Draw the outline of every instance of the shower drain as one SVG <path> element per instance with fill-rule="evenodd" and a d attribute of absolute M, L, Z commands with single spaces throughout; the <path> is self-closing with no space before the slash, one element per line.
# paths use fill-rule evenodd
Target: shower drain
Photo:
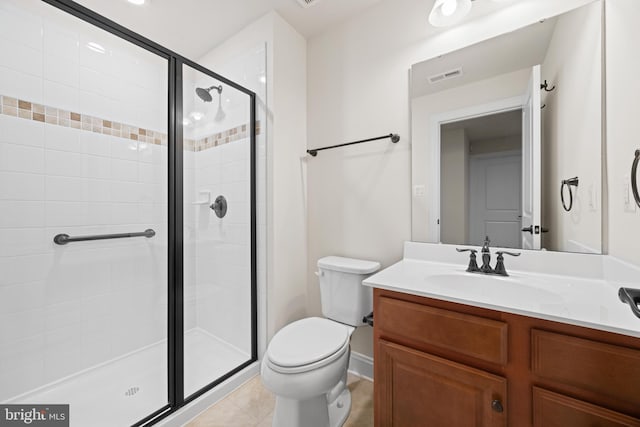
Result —
<path fill-rule="evenodd" d="M 125 391 L 125 396 L 130 397 L 134 396 L 136 394 L 140 391 L 140 388 L 138 387 L 132 387 Z"/>

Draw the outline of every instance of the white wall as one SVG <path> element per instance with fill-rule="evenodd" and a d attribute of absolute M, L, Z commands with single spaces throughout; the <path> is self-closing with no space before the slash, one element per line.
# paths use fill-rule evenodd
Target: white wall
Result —
<path fill-rule="evenodd" d="M 541 68 L 542 79 L 557 87 L 553 92 L 542 92 L 542 103 L 547 105 L 542 111 L 543 191 L 545 196 L 543 204 L 543 225 L 551 230 L 543 237 L 543 246 L 549 250 L 601 252 L 602 231 L 601 206 L 602 159 L 600 155 L 602 140 L 601 114 L 602 110 L 602 75 L 601 68 L 602 58 L 601 3 L 595 3 L 559 18 L 544 61 Z M 563 210 L 559 193 L 561 180 L 579 176 L 579 187 L 572 189 L 574 196 L 573 206 L 570 212 Z"/>
<path fill-rule="evenodd" d="M 469 235 L 468 210 L 469 156 L 469 142 L 464 129 L 454 129 L 452 130 L 443 130 L 441 136 L 441 166 L 440 170 L 441 176 L 440 180 L 446 191 L 441 193 L 441 241 L 451 244 L 467 244 Z"/>
<path fill-rule="evenodd" d="M 262 132 L 266 134 L 266 144 L 259 146 L 259 162 L 258 167 L 259 185 L 265 185 L 258 193 L 259 211 L 264 210 L 266 235 L 258 235 L 259 254 L 266 254 L 266 259 L 259 261 L 259 276 L 266 276 L 266 301 L 261 297 L 262 306 L 267 306 L 266 326 L 263 321 L 259 326 L 264 327 L 259 346 L 262 352 L 269 338 L 285 324 L 306 316 L 306 274 L 307 251 L 306 228 L 307 224 L 306 203 L 306 169 L 303 160 L 306 147 L 306 40 L 276 13 L 272 12 L 264 16 L 199 60 L 203 65 L 212 68 L 260 45 L 266 45 L 266 97 L 257 90 L 259 118 L 262 122 Z"/>
<path fill-rule="evenodd" d="M 307 315 L 306 304 L 305 274 L 307 269 L 307 169 L 303 160 L 306 156 L 307 138 L 307 41 L 278 15 L 274 13 L 274 52 L 273 75 L 274 81 L 272 117 L 273 121 L 273 138 L 267 153 L 271 170 L 271 196 L 267 202 L 271 216 L 269 223 L 269 244 L 267 256 L 271 257 L 269 277 L 269 305 L 268 336 L 270 337 L 285 324 Z"/>
<path fill-rule="evenodd" d="M 40 3 L 31 3 L 36 13 L 27 13 L 8 0 L 0 3 L 0 43 L 3 54 L 0 66 L 0 279 L 0 401 L 157 342 L 166 337 L 167 284 L 167 147 L 148 140 L 148 130 L 166 134 L 167 113 L 158 100 L 167 92 L 167 61 L 84 24 L 76 26 L 77 20 Z M 85 235 L 142 231 L 153 227 L 156 237 L 70 243 L 64 246 L 53 244 L 55 234 Z M 101 44 L 106 52 L 97 53 L 87 49 L 88 40 Z M 124 133 L 123 123 L 134 126 Z"/>
<path fill-rule="evenodd" d="M 389 0 L 381 2 L 359 15 L 308 41 L 308 146 L 312 148 L 395 132 L 403 138 L 396 146 L 384 141 L 321 153 L 308 163 L 309 227 L 308 273 L 309 311 L 318 314 L 320 309 L 316 278 L 313 273 L 318 258 L 332 254 L 380 260 L 385 267 L 402 257 L 402 241 L 411 240 L 411 163 L 409 122 L 408 71 L 412 64 L 518 28 L 589 2 L 585 0 L 526 0 L 515 2 L 503 11 L 428 37 L 427 4 L 418 0 Z M 354 335 L 353 350 L 372 355 L 371 331 L 363 329 Z"/>
<path fill-rule="evenodd" d="M 625 194 L 630 182 L 629 176 L 635 150 L 640 149 L 640 143 L 637 136 L 637 126 L 640 115 L 640 80 L 637 76 L 640 65 L 640 58 L 637 47 L 637 42 L 640 38 L 640 28 L 638 24 L 640 17 L 640 3 L 636 0 L 606 0 L 606 62 L 607 156 L 609 205 L 609 253 L 639 266 L 640 240 L 640 208 L 635 207 L 628 211 L 625 202 Z M 629 205 L 634 206 L 632 196 Z"/>

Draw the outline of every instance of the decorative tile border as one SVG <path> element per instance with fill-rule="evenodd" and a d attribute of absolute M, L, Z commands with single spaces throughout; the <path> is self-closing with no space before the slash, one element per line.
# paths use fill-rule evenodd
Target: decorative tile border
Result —
<path fill-rule="evenodd" d="M 12 116 L 59 126 L 66 127 L 134 140 L 156 145 L 167 145 L 167 134 L 126 124 L 115 122 L 84 114 L 69 111 L 6 96 L 0 96 L 0 114 Z"/>
<path fill-rule="evenodd" d="M 0 95 L 0 114 L 41 122 L 48 124 L 66 127 L 129 139 L 156 145 L 167 145 L 168 138 L 167 134 L 126 124 L 115 122 L 84 114 L 73 112 L 2 95 Z M 220 132 L 199 140 L 185 139 L 184 144 L 184 150 L 199 152 L 228 143 L 249 137 L 249 127 L 246 123 L 239 126 Z M 260 135 L 261 129 L 260 122 L 256 122 L 256 134 Z"/>
<path fill-rule="evenodd" d="M 184 149 L 188 151 L 193 151 L 197 152 L 206 150 L 212 148 L 235 141 L 247 138 L 251 135 L 248 124 L 244 124 L 239 126 L 214 134 L 202 139 L 197 140 L 189 139 L 185 139 L 184 144 Z M 256 122 L 256 135 L 259 135 L 261 130 L 260 121 Z"/>

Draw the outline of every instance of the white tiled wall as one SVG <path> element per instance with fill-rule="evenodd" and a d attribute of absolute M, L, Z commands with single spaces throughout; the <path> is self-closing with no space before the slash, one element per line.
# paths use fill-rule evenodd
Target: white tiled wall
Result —
<path fill-rule="evenodd" d="M 249 354 L 251 350 L 251 320 L 250 191 L 250 142 L 248 138 L 198 152 L 185 151 L 185 174 L 184 178 L 185 198 L 185 329 L 200 328 Z M 229 204 L 226 217 L 218 218 L 208 205 L 222 194 Z M 210 194 L 210 203 L 194 205 L 196 201 L 205 199 Z"/>
<path fill-rule="evenodd" d="M 196 152 L 185 152 L 185 324 L 187 329 L 198 327 L 250 355 L 251 350 L 251 262 L 250 245 L 251 241 L 250 214 L 250 139 L 244 139 Z M 221 74 L 256 91 L 259 99 L 264 101 L 266 89 L 264 81 L 266 62 L 264 46 L 260 46 L 215 69 Z M 223 122 L 216 123 L 209 120 L 186 128 L 186 136 L 194 139 L 203 138 L 211 134 L 249 123 L 249 97 L 226 87 L 223 91 L 223 99 L 230 98 L 232 105 L 225 110 L 227 116 Z M 210 192 L 212 201 L 219 195 L 224 195 L 228 202 L 228 214 L 220 220 L 207 205 L 200 206 L 191 204 L 202 197 L 201 191 Z M 257 195 L 258 207 L 258 254 L 264 256 L 264 226 L 264 188 L 259 186 Z M 257 136 L 258 182 L 264 185 L 265 145 L 265 128 Z M 199 83 L 185 83 L 185 87 L 208 86 L 218 83 L 193 75 L 191 80 Z M 198 107 L 200 100 L 185 98 L 185 112 Z M 258 108 L 257 120 L 265 124 L 266 112 Z M 258 259 L 258 277 L 265 263 Z M 212 110 L 207 110 L 208 117 L 216 113 Z M 218 93 L 212 93 L 215 102 Z M 194 355 L 185 355 L 187 361 Z M 185 94 L 190 93 L 190 89 L 185 89 Z"/>
<path fill-rule="evenodd" d="M 166 64 L 159 65 L 162 61 L 116 37 L 83 23 L 76 21 L 46 5 L 39 8 L 33 8 L 34 0 L 22 0 L 34 9 L 40 9 L 45 19 L 38 15 L 38 10 L 25 11 L 21 2 L 14 0 L 3 0 L 0 6 L 0 49 L 4 53 L 0 57 L 0 93 L 14 97 L 108 119 L 150 129 L 163 129 L 166 122 Z M 93 51 L 90 46 L 97 47 L 101 52 Z"/>
<path fill-rule="evenodd" d="M 251 294 L 250 233 L 249 140 L 245 139 L 196 153 L 195 184 L 196 189 L 210 189 L 213 199 L 222 194 L 228 201 L 227 215 L 220 220 L 208 206 L 198 207 L 195 212 L 196 248 L 195 271 L 197 325 L 228 343 L 248 353 L 251 348 Z"/>
<path fill-rule="evenodd" d="M 0 132 L 0 151 L 3 159 L 11 159 L 0 164 L 0 334 L 0 399 L 4 399 L 155 342 L 165 337 L 166 329 L 166 147 L 139 144 L 133 141 L 71 129 L 60 139 L 54 126 L 0 115 L 0 130 L 31 126 L 33 133 L 41 132 L 57 149 L 76 139 L 83 149 L 74 152 L 27 146 Z M 138 231 L 152 227 L 158 234 L 152 239 L 130 239 L 115 241 L 73 243 L 66 246 L 53 245 L 52 237 L 59 233 L 78 235 Z M 119 149 L 121 145 L 129 148 L 128 160 L 124 160 Z M 87 150 L 87 139 L 96 145 Z M 101 155 L 88 154 L 102 150 Z"/>
<path fill-rule="evenodd" d="M 167 157 L 166 147 L 4 115 L 0 115 L 0 397 L 1 401 L 153 343 L 166 337 Z M 0 10 L 0 94 L 166 133 L 167 62 L 65 15 L 40 2 L 2 0 Z M 156 237 L 74 243 L 64 246 L 54 245 L 53 236 L 59 233 L 78 235 L 139 231 L 154 228 Z M 99 54 L 86 48 L 89 42 L 102 44 L 106 51 Z M 37 14 L 39 7 L 46 19 Z"/>

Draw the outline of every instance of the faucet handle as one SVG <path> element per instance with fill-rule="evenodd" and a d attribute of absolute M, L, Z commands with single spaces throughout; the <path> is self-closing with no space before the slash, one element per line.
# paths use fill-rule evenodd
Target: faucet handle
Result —
<path fill-rule="evenodd" d="M 469 263 L 466 271 L 469 272 L 476 272 L 480 271 L 480 270 L 477 264 L 476 257 L 477 250 L 476 249 L 472 249 L 464 248 L 466 249 L 456 248 L 457 253 L 458 252 L 470 252 Z"/>
<path fill-rule="evenodd" d="M 477 253 L 477 250 L 475 249 L 467 248 L 461 249 L 463 248 L 456 248 L 456 251 L 459 252 L 471 252 L 473 254 Z"/>
<path fill-rule="evenodd" d="M 496 253 L 497 255 L 496 266 L 493 273 L 504 276 L 508 276 L 508 274 L 504 265 L 504 259 L 503 254 L 506 254 L 512 256 L 519 256 L 522 254 L 520 253 L 511 252 L 505 251 L 497 251 Z"/>
<path fill-rule="evenodd" d="M 518 253 L 506 251 L 497 251 L 496 253 L 498 256 L 503 258 L 502 255 L 505 254 L 516 257 L 521 255 L 521 253 Z"/>

